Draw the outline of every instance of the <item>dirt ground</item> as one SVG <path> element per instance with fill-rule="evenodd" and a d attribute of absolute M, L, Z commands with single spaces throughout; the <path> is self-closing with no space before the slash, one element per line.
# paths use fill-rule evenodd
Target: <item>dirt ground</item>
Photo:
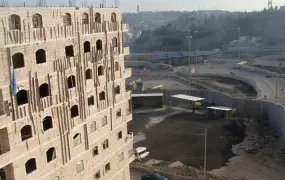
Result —
<path fill-rule="evenodd" d="M 162 160 L 166 163 L 172 163 L 178 161 L 182 162 L 185 166 L 192 166 L 199 169 L 203 167 L 204 159 L 204 131 L 207 127 L 207 169 L 209 170 L 222 167 L 228 160 L 230 158 L 234 155 L 231 150 L 233 143 L 241 142 L 245 136 L 245 128 L 242 124 L 226 120 L 205 120 L 202 116 L 186 112 L 177 112 L 167 109 L 168 110 L 157 112 L 151 112 L 143 114 L 133 114 L 133 120 L 129 125 L 129 131 L 134 132 L 134 147 L 142 146 L 147 147 L 150 152 L 150 159 Z"/>

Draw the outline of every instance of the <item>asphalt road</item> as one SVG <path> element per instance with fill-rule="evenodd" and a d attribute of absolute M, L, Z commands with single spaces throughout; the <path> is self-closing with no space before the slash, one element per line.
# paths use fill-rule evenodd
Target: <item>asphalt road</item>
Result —
<path fill-rule="evenodd" d="M 216 60 L 210 64 L 205 64 L 199 65 L 198 72 L 195 73 L 198 74 L 213 74 L 230 75 L 230 72 L 232 72 L 239 76 L 244 78 L 248 78 L 254 80 L 258 87 L 262 98 L 263 98 L 265 95 L 268 100 L 279 100 L 283 102 L 285 97 L 285 93 L 281 93 L 283 88 L 285 92 L 285 80 L 280 78 L 273 77 L 271 78 L 267 78 L 264 73 L 253 72 L 241 69 L 234 69 L 233 67 L 238 61 L 236 60 L 224 59 L 222 60 Z M 176 70 L 183 73 L 188 73 L 188 67 L 181 67 Z M 279 98 L 276 98 L 276 89 L 277 89 L 277 97 Z M 191 68 L 192 68 L 196 67 L 193 64 Z M 276 84 L 277 84 L 277 88 L 276 88 Z"/>

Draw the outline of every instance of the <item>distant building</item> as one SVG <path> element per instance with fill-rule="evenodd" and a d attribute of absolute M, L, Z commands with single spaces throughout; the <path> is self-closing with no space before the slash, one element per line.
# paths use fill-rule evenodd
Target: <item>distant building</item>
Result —
<path fill-rule="evenodd" d="M 140 13 L 140 8 L 138 4 L 137 7 L 137 13 Z"/>

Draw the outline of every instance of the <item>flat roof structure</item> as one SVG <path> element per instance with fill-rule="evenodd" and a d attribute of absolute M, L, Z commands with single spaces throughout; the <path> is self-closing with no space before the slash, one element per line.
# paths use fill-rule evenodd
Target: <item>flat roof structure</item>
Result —
<path fill-rule="evenodd" d="M 216 110 L 227 111 L 231 111 L 232 109 L 233 108 L 225 107 L 217 106 L 214 106 L 210 107 L 206 107 L 209 109 Z"/>
<path fill-rule="evenodd" d="M 205 99 L 205 98 L 198 97 L 181 94 L 177 94 L 179 95 L 172 95 L 171 97 L 185 100 L 194 101 L 192 102 L 201 101 Z"/>
<path fill-rule="evenodd" d="M 163 94 L 164 93 L 148 93 L 144 94 L 132 94 L 131 97 L 160 97 L 161 96 L 162 98 Z"/>

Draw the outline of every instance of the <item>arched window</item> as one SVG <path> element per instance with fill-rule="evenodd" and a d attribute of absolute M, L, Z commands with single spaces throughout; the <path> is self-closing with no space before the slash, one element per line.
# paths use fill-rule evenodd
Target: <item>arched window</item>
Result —
<path fill-rule="evenodd" d="M 117 14 L 113 13 L 111 15 L 111 22 L 116 22 L 117 20 L 116 19 L 116 15 Z"/>
<path fill-rule="evenodd" d="M 118 109 L 116 113 L 116 116 L 117 118 L 121 117 L 122 113 L 121 114 L 121 109 Z"/>
<path fill-rule="evenodd" d="M 63 17 L 63 24 L 67 26 L 70 26 L 72 24 L 71 15 L 70 13 L 65 13 Z"/>
<path fill-rule="evenodd" d="M 118 137 L 118 139 L 122 139 L 122 135 L 123 137 L 122 132 L 123 131 L 119 131 L 117 135 Z"/>
<path fill-rule="evenodd" d="M 46 61 L 46 53 L 44 49 L 40 49 L 36 51 L 36 64 L 39 64 L 47 62 Z"/>
<path fill-rule="evenodd" d="M 102 50 L 102 41 L 101 40 L 97 40 L 96 43 L 96 49 L 98 50 Z"/>
<path fill-rule="evenodd" d="M 35 158 L 31 158 L 33 159 L 29 159 L 25 164 L 26 173 L 29 174 L 36 170 L 37 169 L 36 160 Z"/>
<path fill-rule="evenodd" d="M 49 85 L 46 83 L 42 84 L 39 88 L 39 90 L 40 98 L 43 98 L 49 96 Z"/>
<path fill-rule="evenodd" d="M 9 17 L 9 29 L 12 30 L 21 30 L 21 20 L 20 16 L 14 14 L 10 16 Z"/>
<path fill-rule="evenodd" d="M 115 71 L 119 71 L 119 62 L 115 62 Z"/>
<path fill-rule="evenodd" d="M 76 87 L 76 84 L 75 77 L 76 76 L 72 75 L 68 77 L 68 88 L 70 89 Z"/>
<path fill-rule="evenodd" d="M 102 65 L 98 67 L 98 76 L 104 75 L 104 67 Z"/>
<path fill-rule="evenodd" d="M 91 52 L 91 46 L 89 41 L 85 41 L 84 44 L 84 53 L 89 52 Z"/>
<path fill-rule="evenodd" d="M 101 101 L 105 100 L 105 92 L 103 91 L 99 93 L 99 100 Z"/>
<path fill-rule="evenodd" d="M 90 96 L 88 99 L 88 106 L 93 106 L 94 104 L 94 96 Z"/>
<path fill-rule="evenodd" d="M 82 134 L 78 133 L 74 135 L 73 138 L 74 147 L 75 147 L 81 144 L 81 135 Z"/>
<path fill-rule="evenodd" d="M 66 57 L 73 57 L 74 55 L 74 48 L 71 44 L 70 46 L 66 46 L 65 49 Z"/>
<path fill-rule="evenodd" d="M 12 60 L 13 68 L 16 69 L 20 68 L 25 67 L 24 56 L 22 53 L 17 53 L 12 56 Z"/>
<path fill-rule="evenodd" d="M 42 16 L 39 14 L 34 14 L 32 17 L 33 24 L 33 28 L 39 28 L 43 27 Z"/>
<path fill-rule="evenodd" d="M 115 36 L 112 41 L 113 48 L 114 47 L 118 47 L 117 38 Z"/>
<path fill-rule="evenodd" d="M 56 159 L 56 151 L 54 147 L 53 147 L 49 149 L 48 149 L 46 153 L 46 156 L 47 162 L 51 162 L 52 160 Z"/>
<path fill-rule="evenodd" d="M 91 133 L 96 131 L 97 127 L 96 129 L 96 122 L 94 120 L 90 125 L 90 131 Z"/>
<path fill-rule="evenodd" d="M 83 160 L 80 160 L 80 161 L 76 163 L 76 172 L 79 173 L 83 171 L 84 169 L 84 165 Z"/>
<path fill-rule="evenodd" d="M 43 125 L 43 131 L 46 131 L 53 128 L 53 126 L 52 117 L 50 116 L 46 116 L 48 117 L 45 117 L 42 123 Z"/>
<path fill-rule="evenodd" d="M 28 92 L 25 90 L 21 90 L 16 94 L 17 104 L 18 106 L 23 105 L 28 103 Z"/>
<path fill-rule="evenodd" d="M 100 13 L 96 13 L 95 16 L 95 22 L 97 23 L 101 23 L 101 14 Z"/>
<path fill-rule="evenodd" d="M 24 141 L 28 139 L 32 138 L 33 134 L 32 136 L 32 127 L 29 125 L 24 125 L 26 126 L 22 127 L 21 132 L 21 140 Z"/>
<path fill-rule="evenodd" d="M 103 143 L 103 148 L 104 150 L 108 148 L 109 148 L 109 142 L 107 138 Z"/>
<path fill-rule="evenodd" d="M 75 117 L 79 116 L 79 112 L 78 107 L 79 106 L 75 105 L 71 107 L 71 118 L 75 118 Z"/>
<path fill-rule="evenodd" d="M 82 16 L 82 23 L 85 24 L 89 24 L 89 15 L 87 13 L 83 13 Z"/>
<path fill-rule="evenodd" d="M 116 86 L 115 89 L 115 94 L 120 94 L 120 86 Z"/>
<path fill-rule="evenodd" d="M 85 73 L 86 79 L 89 80 L 87 79 L 92 79 L 92 70 L 91 69 L 87 69 Z"/>

